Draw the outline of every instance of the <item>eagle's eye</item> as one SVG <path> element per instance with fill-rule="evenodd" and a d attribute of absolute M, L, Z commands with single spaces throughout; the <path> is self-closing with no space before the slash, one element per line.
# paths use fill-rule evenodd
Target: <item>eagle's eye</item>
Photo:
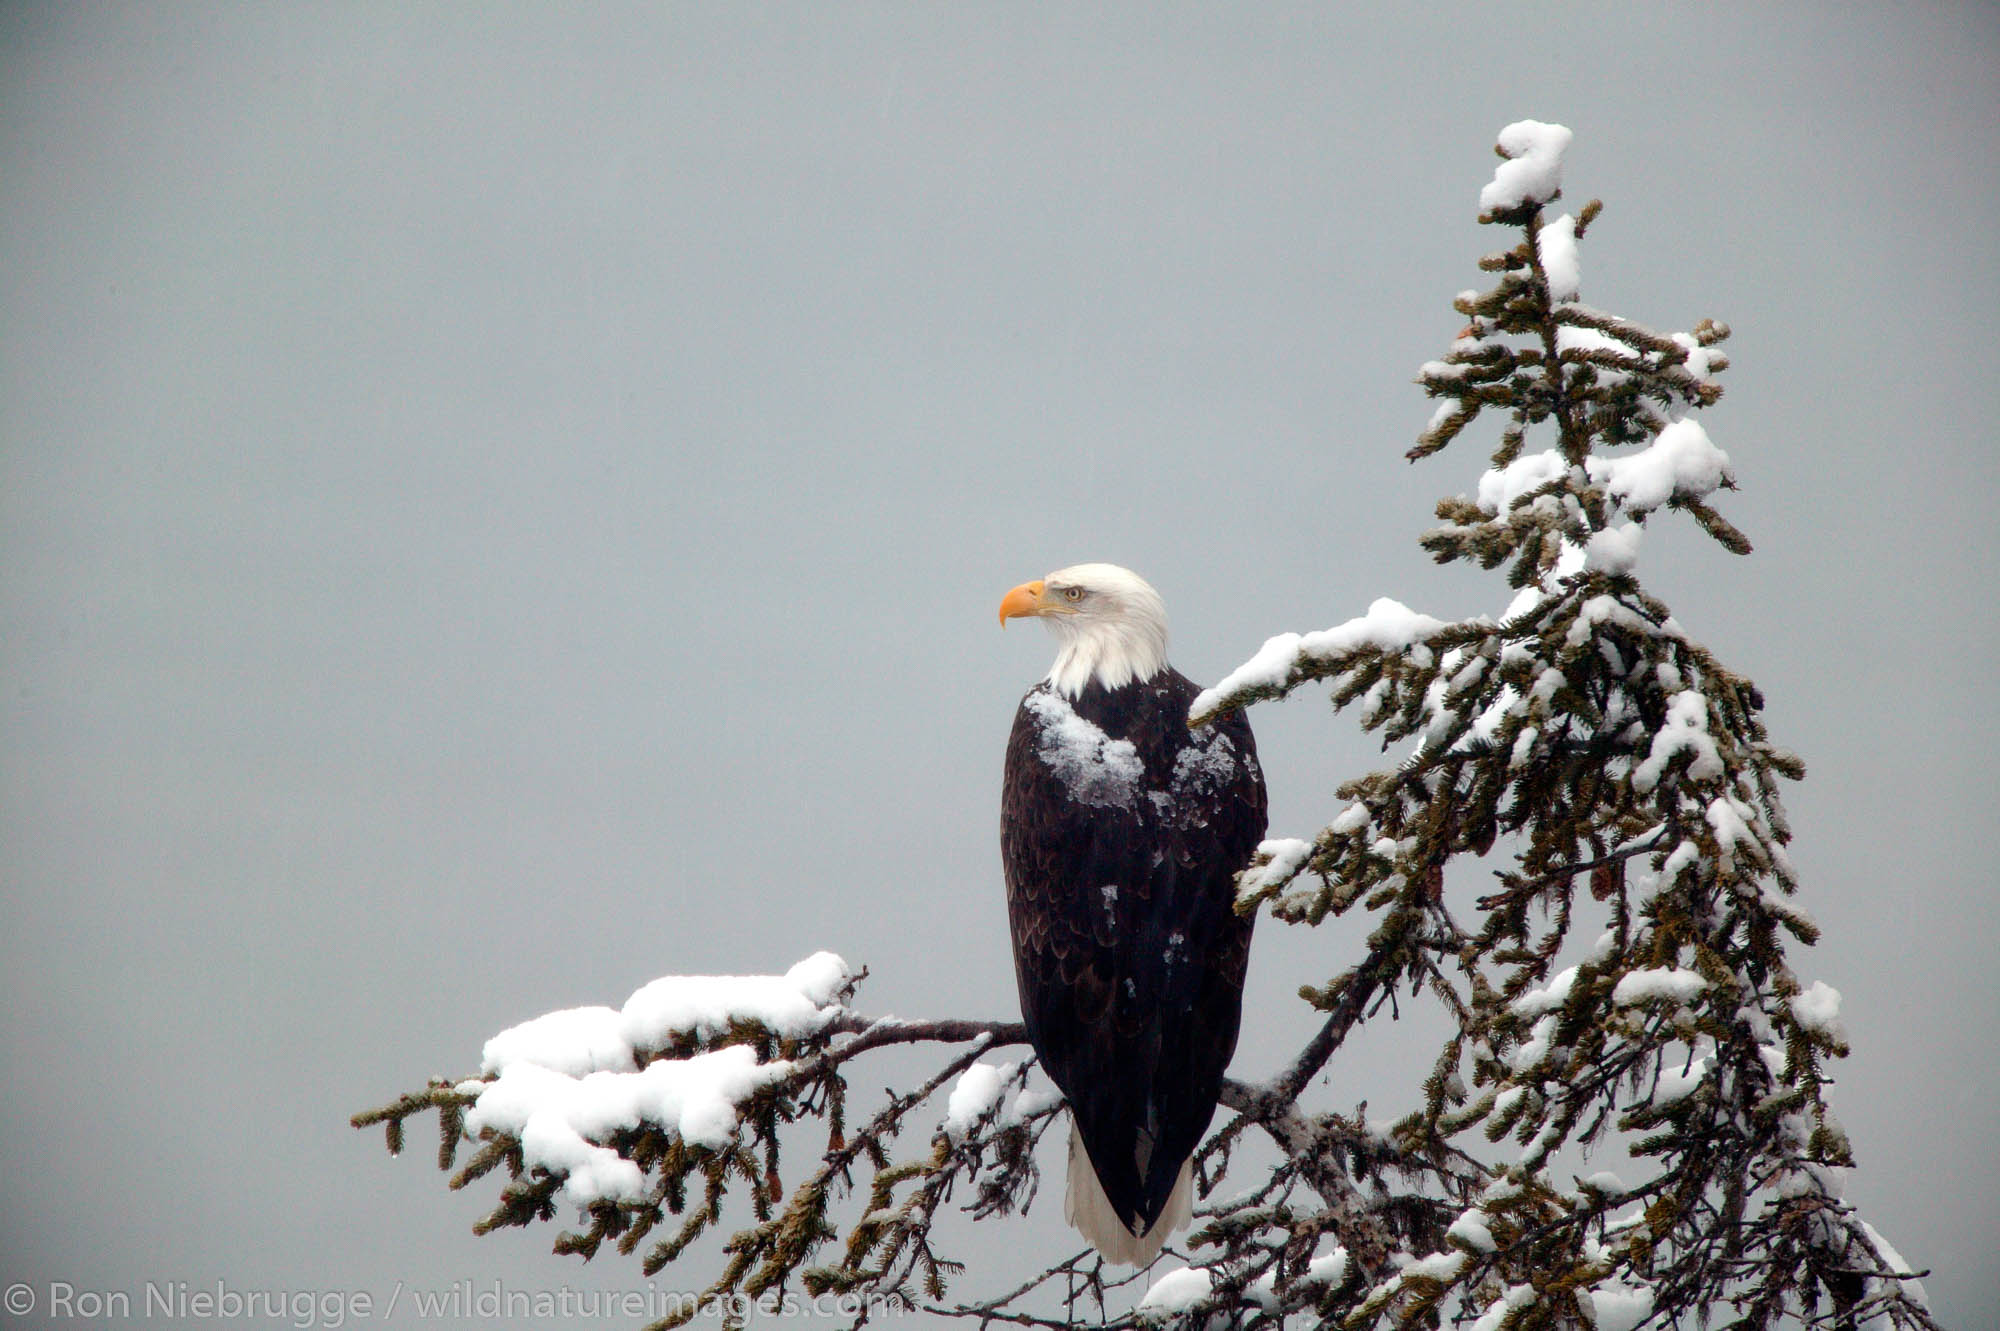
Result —
<path fill-rule="evenodd" d="M 1078 586 L 1071 586 L 1062 589 L 1061 593 L 1066 600 L 1072 603 L 1080 601 L 1084 595 L 1084 589 Z"/>

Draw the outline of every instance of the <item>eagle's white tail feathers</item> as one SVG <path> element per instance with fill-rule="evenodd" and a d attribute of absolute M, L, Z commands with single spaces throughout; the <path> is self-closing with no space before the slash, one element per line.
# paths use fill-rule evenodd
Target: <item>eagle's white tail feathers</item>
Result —
<path fill-rule="evenodd" d="M 1186 1228 L 1191 1221 L 1193 1197 L 1191 1161 L 1184 1162 L 1175 1185 L 1157 1221 L 1143 1234 L 1134 1234 L 1118 1216 L 1104 1190 L 1073 1122 L 1070 1138 L 1064 1216 L 1107 1261 L 1143 1267 L 1155 1260 L 1172 1232 Z"/>

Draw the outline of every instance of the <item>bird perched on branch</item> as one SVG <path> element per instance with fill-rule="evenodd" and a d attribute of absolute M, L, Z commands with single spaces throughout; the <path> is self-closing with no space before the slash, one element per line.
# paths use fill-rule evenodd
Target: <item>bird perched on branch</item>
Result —
<path fill-rule="evenodd" d="M 1265 835 L 1266 793 L 1249 725 L 1239 711 L 1196 730 L 1187 721 L 1197 687 L 1167 663 L 1167 620 L 1159 594 L 1135 573 L 1110 564 L 1080 564 L 1014 588 L 1002 600 L 999 618 L 1039 617 L 1059 640 L 1054 666 L 1020 703 L 1006 753 L 1001 840 L 1018 985 L 1029 1041 L 1073 1110 L 1065 1216 L 1107 1260 L 1144 1266 L 1192 1215 L 1191 1157 L 1213 1117 L 1223 1076 L 1237 1042 L 1252 920 L 1234 913 L 1234 880 Z"/>

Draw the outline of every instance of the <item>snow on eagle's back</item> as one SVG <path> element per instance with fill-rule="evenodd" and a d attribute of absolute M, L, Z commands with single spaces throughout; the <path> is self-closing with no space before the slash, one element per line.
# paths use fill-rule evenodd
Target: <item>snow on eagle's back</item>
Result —
<path fill-rule="evenodd" d="M 1080 803 L 1096 807 L 1131 807 L 1145 770 L 1132 740 L 1113 740 L 1101 728 L 1076 713 L 1068 701 L 1056 690 L 1038 688 L 1027 695 L 1024 703 L 1037 719 L 1037 747 L 1040 758 L 1063 782 L 1070 795 Z"/>
<path fill-rule="evenodd" d="M 1230 738 L 1220 730 L 1210 728 L 1194 734 L 1189 743 L 1176 757 L 1169 787 L 1176 797 L 1184 800 L 1190 796 L 1208 796 L 1225 788 L 1237 779 L 1242 763 Z"/>
<path fill-rule="evenodd" d="M 821 951 L 779 976 L 670 976 L 645 984 L 619 1009 L 587 1007 L 556 1011 L 512 1027 L 487 1041 L 481 1062 L 485 1078 L 461 1083 L 459 1089 L 477 1097 L 466 1113 L 463 1127 L 474 1136 L 487 1127 L 519 1138 L 525 1162 L 563 1178 L 563 1195 L 579 1205 L 606 1199 L 643 1201 L 645 1181 L 637 1167 L 604 1144 L 613 1134 L 648 1123 L 667 1129 L 692 1145 L 721 1148 L 739 1125 L 739 1107 L 749 1096 L 792 1071 L 787 1061 L 758 1062 L 755 1049 L 741 1043 L 680 1058 L 658 1058 L 638 1068 L 641 1051 L 665 1048 L 677 1038 L 722 1036 L 736 1023 L 754 1023 L 781 1035 L 798 1036 L 822 1029 L 844 1011 L 841 1003 L 855 979 L 851 968 L 834 953 Z"/>

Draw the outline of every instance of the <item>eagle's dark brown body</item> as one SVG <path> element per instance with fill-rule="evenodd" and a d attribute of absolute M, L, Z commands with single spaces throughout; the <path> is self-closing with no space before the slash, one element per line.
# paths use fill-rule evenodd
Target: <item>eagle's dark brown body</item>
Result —
<path fill-rule="evenodd" d="M 1196 731 L 1186 723 L 1196 686 L 1169 666 L 1148 679 L 1107 690 L 1094 678 L 1071 700 L 1044 681 L 1024 697 L 1007 747 L 1001 843 L 1022 1010 L 1033 1048 L 1070 1103 L 1083 1144 L 1117 1218 L 1137 1232 L 1153 1225 L 1213 1116 L 1222 1078 L 1236 1046 L 1252 921 L 1233 912 L 1234 874 L 1248 864 L 1266 829 L 1266 794 L 1249 725 L 1239 712 Z"/>

